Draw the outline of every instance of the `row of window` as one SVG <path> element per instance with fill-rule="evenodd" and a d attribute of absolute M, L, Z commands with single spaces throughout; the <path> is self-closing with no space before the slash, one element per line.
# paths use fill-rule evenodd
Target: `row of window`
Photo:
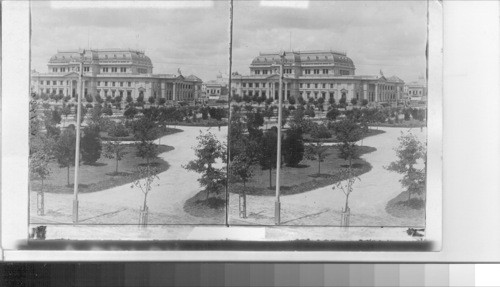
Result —
<path fill-rule="evenodd" d="M 118 83 L 120 87 L 123 87 L 124 86 L 124 82 L 110 82 L 112 87 L 115 87 L 117 83 Z M 131 82 L 126 82 L 127 86 L 130 87 L 131 87 Z M 108 81 L 104 81 L 104 86 L 108 86 Z M 97 84 L 99 86 L 101 86 L 101 81 L 98 81 Z"/>
<path fill-rule="evenodd" d="M 121 68 L 115 67 L 103 67 L 101 70 L 101 72 L 106 73 L 110 72 L 113 73 L 118 73 L 118 70 L 121 73 L 125 73 L 127 72 L 127 68 L 125 67 L 119 67 Z"/>

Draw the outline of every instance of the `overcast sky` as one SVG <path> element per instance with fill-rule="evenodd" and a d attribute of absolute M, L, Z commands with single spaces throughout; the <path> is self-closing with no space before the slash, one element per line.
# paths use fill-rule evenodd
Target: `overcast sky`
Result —
<path fill-rule="evenodd" d="M 289 50 L 291 46 L 294 51 L 330 49 L 345 51 L 354 62 L 357 75 L 378 74 L 381 69 L 386 76 L 396 75 L 409 83 L 425 73 L 426 1 L 311 1 L 305 9 L 260 6 L 258 1 L 234 1 L 233 70 L 248 75 L 250 61 L 261 52 Z M 219 71 L 228 72 L 228 41 L 229 5 L 227 1 L 214 1 L 209 7 L 193 8 L 55 8 L 48 3 L 32 1 L 32 68 L 46 73 L 48 59 L 59 50 L 86 48 L 136 48 L 144 50 L 154 64 L 154 73 L 176 73 L 179 67 L 184 75 L 194 74 L 206 81 L 216 78 Z M 81 1 L 67 2 L 65 6 L 75 5 Z"/>

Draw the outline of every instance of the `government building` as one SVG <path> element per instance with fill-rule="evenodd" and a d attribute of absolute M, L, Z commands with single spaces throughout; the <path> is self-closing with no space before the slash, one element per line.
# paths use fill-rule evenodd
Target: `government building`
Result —
<path fill-rule="evenodd" d="M 143 51 L 128 49 L 91 49 L 87 50 L 58 51 L 48 62 L 48 73 L 31 72 L 31 92 L 38 94 L 61 94 L 65 96 L 69 95 L 74 98 L 79 94 L 79 84 L 80 64 L 83 59 L 83 79 L 84 95 L 101 96 L 101 98 L 121 96 L 124 102 L 128 95 L 135 99 L 142 95 L 146 102 L 151 96 L 156 99 L 163 98 L 168 102 L 189 101 L 195 101 L 201 94 L 202 80 L 193 75 L 184 77 L 179 70 L 177 75 L 171 74 L 153 74 L 153 65 L 151 60 Z"/>
<path fill-rule="evenodd" d="M 331 97 L 338 103 L 342 97 L 349 103 L 354 97 L 360 101 L 364 99 L 371 103 L 397 103 L 403 99 L 404 91 L 404 81 L 395 76 L 386 78 L 383 74 L 370 76 L 355 75 L 355 66 L 352 60 L 343 52 L 327 50 L 329 51 L 299 51 L 285 52 L 284 63 L 283 99 L 287 100 L 291 97 L 296 98 L 301 97 L 306 101 L 310 98 L 317 99 L 321 97 L 328 101 Z M 281 62 L 280 53 L 261 53 L 250 63 L 250 75 L 234 75 L 232 87 L 234 94 L 241 96 L 262 96 L 278 99 L 280 62 Z"/>

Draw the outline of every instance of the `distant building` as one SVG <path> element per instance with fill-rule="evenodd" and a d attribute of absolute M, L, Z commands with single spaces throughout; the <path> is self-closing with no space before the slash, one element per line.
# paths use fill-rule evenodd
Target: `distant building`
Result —
<path fill-rule="evenodd" d="M 427 101 L 427 84 L 425 78 L 421 76 L 417 81 L 410 82 L 405 85 L 405 93 L 407 96 L 408 100 L 413 101 L 411 102 Z"/>
<path fill-rule="evenodd" d="M 355 66 L 352 60 L 344 52 L 331 51 L 294 51 L 285 53 L 284 76 L 283 90 L 284 100 L 301 97 L 305 100 L 312 98 L 317 99 L 321 97 L 327 100 L 333 98 L 337 103 L 343 97 L 348 103 L 354 98 L 360 100 L 365 99 L 369 101 L 378 103 L 387 102 L 396 102 L 401 101 L 404 93 L 404 82 L 396 77 L 386 78 L 383 74 L 372 76 L 363 76 L 355 75 Z M 232 91 L 236 94 L 242 96 L 247 95 L 251 96 L 255 95 L 278 99 L 280 59 L 279 53 L 260 53 L 250 64 L 250 75 L 246 76 L 240 75 L 233 75 Z"/>
<path fill-rule="evenodd" d="M 169 101 L 193 101 L 201 92 L 201 80 L 195 76 L 184 77 L 180 73 L 176 75 L 172 74 L 153 74 L 153 65 L 151 60 L 143 51 L 128 49 L 90 49 L 87 50 L 58 51 L 48 62 L 48 73 L 32 72 L 31 83 L 32 92 L 37 93 L 69 95 L 73 97 L 77 96 L 80 90 L 78 85 L 80 64 L 83 55 L 83 79 L 84 95 L 94 96 L 99 95 L 104 98 L 108 96 L 115 97 L 120 95 L 124 101 L 128 95 L 135 99 L 141 95 L 147 100 L 151 96 L 157 99 L 163 98 Z M 200 92 L 197 94 L 197 86 Z"/>
<path fill-rule="evenodd" d="M 217 81 L 213 80 L 203 83 L 203 91 L 207 99 L 218 100 L 221 96 L 223 94 L 223 90 L 224 86 L 223 84 Z"/>

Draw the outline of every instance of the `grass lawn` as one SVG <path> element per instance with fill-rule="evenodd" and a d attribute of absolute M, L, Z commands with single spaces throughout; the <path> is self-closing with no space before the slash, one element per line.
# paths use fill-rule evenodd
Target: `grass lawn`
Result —
<path fill-rule="evenodd" d="M 385 131 L 371 128 L 373 129 L 368 129 L 368 133 L 364 134 L 361 139 L 380 134 L 385 133 Z M 320 142 L 329 143 L 336 143 L 339 141 L 335 138 L 337 137 L 333 134 L 332 135 L 330 138 L 324 139 L 319 139 Z M 310 135 L 306 133 L 303 137 L 305 143 L 306 142 L 316 142 L 317 140 L 315 139 L 313 140 Z"/>
<path fill-rule="evenodd" d="M 396 217 L 400 218 L 404 218 L 425 219 L 425 196 L 413 195 L 409 201 L 408 198 L 408 192 L 404 191 L 394 198 L 389 201 L 386 206 L 386 211 L 390 214 Z"/>
<path fill-rule="evenodd" d="M 217 195 L 211 194 L 207 200 L 205 191 L 201 191 L 185 202 L 183 207 L 184 211 L 191 215 L 196 217 L 209 218 L 220 219 L 220 222 L 215 222 L 222 224 L 225 222 L 225 196 L 224 192 Z"/>
<path fill-rule="evenodd" d="M 131 144 L 126 144 L 125 152 L 128 152 L 118 164 L 118 174 L 115 174 L 116 159 L 108 159 L 102 156 L 94 165 L 81 165 L 79 171 L 79 192 L 84 193 L 93 192 L 103 190 L 133 182 L 133 181 L 139 178 L 135 173 L 137 166 L 145 164 L 145 160 L 135 156 L 136 150 L 135 146 Z M 54 193 L 73 193 L 74 175 L 74 167 L 70 167 L 69 179 L 71 184 L 67 186 L 67 167 L 59 167 L 55 160 L 49 164 L 52 173 L 44 181 L 44 191 Z M 169 164 L 163 160 L 159 158 L 152 161 L 158 172 L 163 172 L 169 168 Z M 38 191 L 41 189 L 41 180 L 34 178 L 30 180 L 31 186 L 31 190 Z M 159 145 L 159 154 L 173 150 L 173 146 Z"/>
<path fill-rule="evenodd" d="M 298 167 L 293 167 L 283 166 L 281 169 L 281 194 L 288 195 L 301 193 L 330 185 L 342 179 L 337 174 L 340 168 L 346 168 L 349 164 L 338 156 L 338 151 L 336 147 L 331 147 L 327 151 L 328 155 L 321 164 L 321 174 L 318 174 L 318 161 L 303 160 Z M 254 168 L 254 175 L 249 182 L 246 183 L 245 191 L 247 195 L 275 196 L 275 191 L 276 171 L 272 170 L 272 186 L 270 189 L 269 174 L 269 170 L 262 170 L 258 164 Z M 354 174 L 358 176 L 371 170 L 372 165 L 363 159 L 353 160 Z M 233 183 L 229 185 L 229 191 L 233 193 L 241 193 L 244 187 L 242 183 Z M 376 150 L 375 148 L 366 146 L 359 146 L 360 154 L 364 154 L 372 152 Z"/>

